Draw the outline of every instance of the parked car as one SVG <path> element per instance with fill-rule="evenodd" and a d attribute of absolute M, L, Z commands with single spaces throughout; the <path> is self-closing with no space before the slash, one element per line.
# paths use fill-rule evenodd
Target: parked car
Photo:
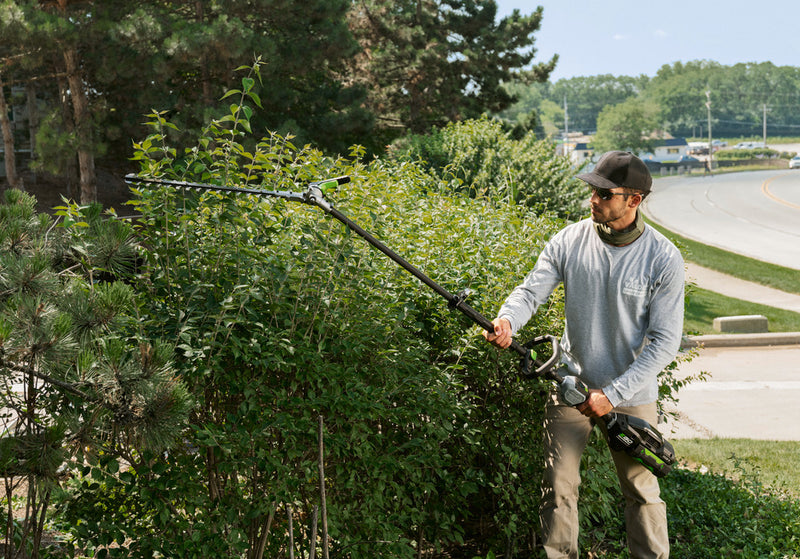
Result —
<path fill-rule="evenodd" d="M 800 168 L 800 155 L 796 155 L 796 156 L 789 160 L 789 168 L 791 169 Z"/>

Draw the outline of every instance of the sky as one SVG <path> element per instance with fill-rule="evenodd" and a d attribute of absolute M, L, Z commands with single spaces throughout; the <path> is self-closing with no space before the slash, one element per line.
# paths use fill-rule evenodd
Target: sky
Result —
<path fill-rule="evenodd" d="M 777 66 L 800 66 L 800 0 L 707 0 L 703 1 L 601 0 L 496 0 L 499 17 L 510 15 L 515 8 L 527 16 L 538 6 L 544 6 L 541 29 L 534 34 L 536 54 L 534 63 L 550 60 L 554 54 L 559 54 L 559 61 L 551 77 L 552 82 L 565 78 L 605 74 L 635 76 L 642 74 L 653 77 L 662 65 L 695 60 L 711 60 L 727 66 L 747 62 L 771 62 Z"/>

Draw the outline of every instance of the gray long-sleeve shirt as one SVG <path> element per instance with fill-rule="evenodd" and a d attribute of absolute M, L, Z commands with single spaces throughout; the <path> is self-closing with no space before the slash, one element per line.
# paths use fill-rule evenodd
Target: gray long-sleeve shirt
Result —
<path fill-rule="evenodd" d="M 566 227 L 552 238 L 541 253 L 534 268 L 520 285 L 513 290 L 499 311 L 498 316 L 509 320 L 513 333 L 520 329 L 560 283 L 564 283 L 566 325 L 561 344 L 578 364 L 564 362 L 572 374 L 576 374 L 591 388 L 601 388 L 613 406 L 646 404 L 655 401 L 658 395 L 657 375 L 673 360 L 679 348 L 683 324 L 684 267 L 680 252 L 664 236 L 648 226 L 639 238 L 628 246 L 618 247 L 602 242 L 589 218 Z"/>

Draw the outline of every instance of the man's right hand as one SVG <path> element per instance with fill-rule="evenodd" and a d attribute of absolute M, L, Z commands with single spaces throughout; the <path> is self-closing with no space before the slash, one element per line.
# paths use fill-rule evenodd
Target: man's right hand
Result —
<path fill-rule="evenodd" d="M 483 332 L 483 336 L 491 343 L 497 347 L 504 349 L 509 347 L 512 342 L 512 332 L 510 324 L 508 320 L 504 318 L 497 318 L 492 321 L 494 328 L 494 332 L 491 333 L 485 330 Z"/>

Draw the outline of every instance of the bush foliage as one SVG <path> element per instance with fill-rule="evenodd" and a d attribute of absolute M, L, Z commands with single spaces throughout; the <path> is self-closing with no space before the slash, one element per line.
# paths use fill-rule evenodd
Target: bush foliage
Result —
<path fill-rule="evenodd" d="M 184 443 L 151 466 L 112 478 L 99 471 L 87 472 L 94 480 L 67 503 L 64 518 L 83 542 L 132 541 L 126 548 L 104 548 L 109 555 L 190 557 L 218 555 L 277 556 L 287 550 L 290 521 L 296 549 L 309 552 L 316 510 L 321 510 L 318 427 L 322 419 L 327 516 L 332 554 L 353 557 L 412 557 L 418 549 L 455 547 L 479 535 L 495 534 L 498 545 L 531 546 L 538 501 L 538 413 L 546 386 L 519 380 L 514 356 L 491 349 L 467 320 L 450 312 L 443 300 L 320 209 L 268 197 L 141 188 L 137 191 L 138 233 L 147 249 L 147 264 L 138 284 L 144 299 L 139 319 L 150 336 L 175 340 L 176 364 L 196 403 Z M 515 205 L 498 205 L 453 194 L 448 186 L 413 163 L 386 161 L 360 162 L 360 147 L 347 158 L 329 158 L 312 149 L 293 146 L 290 138 L 272 135 L 253 141 L 247 133 L 247 108 L 240 103 L 225 117 L 212 123 L 195 148 L 180 153 L 165 142 L 166 119 L 152 114 L 155 132 L 136 148 L 145 175 L 209 183 L 296 191 L 313 179 L 349 174 L 353 181 L 330 199 L 336 207 L 452 292 L 472 289 L 470 304 L 491 316 L 504 296 L 529 269 L 547 238 L 562 224 Z M 529 334 L 557 331 L 560 326 L 559 296 L 530 326 Z M 243 79 L 242 99 L 252 82 Z"/>
<path fill-rule="evenodd" d="M 800 502 L 778 492 L 767 491 L 756 475 L 747 471 L 744 462 L 733 456 L 734 474 L 740 481 L 732 481 L 731 472 L 715 472 L 703 473 L 686 469 L 676 470 L 663 485 L 663 497 L 667 503 L 672 539 L 672 553 L 674 557 L 696 558 L 713 556 L 759 558 L 783 558 L 800 556 Z"/>
<path fill-rule="evenodd" d="M 714 154 L 714 158 L 721 160 L 740 160 L 767 159 L 782 158 L 786 159 L 791 158 L 790 154 L 772 149 L 766 148 L 755 148 L 751 149 L 734 149 L 720 150 Z"/>
<path fill-rule="evenodd" d="M 394 156 L 424 164 L 454 191 L 465 193 L 472 197 L 483 197 L 498 203 L 523 204 L 537 213 L 549 213 L 564 218 L 576 218 L 585 213 L 581 203 L 588 199 L 586 185 L 574 177 L 575 172 L 568 157 L 554 156 L 554 146 L 550 140 L 538 140 L 531 131 L 518 139 L 504 129 L 500 121 L 484 118 L 453 123 L 424 135 L 409 136 L 396 144 Z"/>

